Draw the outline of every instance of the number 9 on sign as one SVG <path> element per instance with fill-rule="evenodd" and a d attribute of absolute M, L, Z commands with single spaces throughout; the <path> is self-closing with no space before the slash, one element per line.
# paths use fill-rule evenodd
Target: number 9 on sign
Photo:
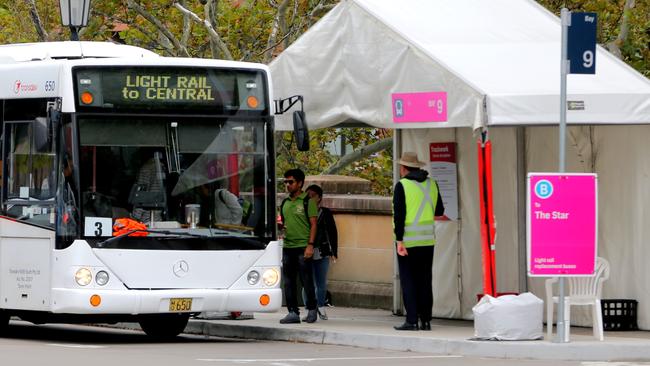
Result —
<path fill-rule="evenodd" d="M 583 58 L 582 56 L 583 62 L 583 66 L 586 68 L 591 68 L 593 65 L 594 59 L 594 55 L 593 51 L 589 50 L 588 50 L 583 53 Z"/>

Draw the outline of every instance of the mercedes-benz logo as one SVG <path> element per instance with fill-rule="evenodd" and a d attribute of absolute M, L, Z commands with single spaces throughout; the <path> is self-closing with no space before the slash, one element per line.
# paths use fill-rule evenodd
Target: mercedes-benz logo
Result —
<path fill-rule="evenodd" d="M 189 264 L 184 260 L 178 260 L 173 266 L 173 273 L 178 277 L 183 277 L 189 273 Z"/>

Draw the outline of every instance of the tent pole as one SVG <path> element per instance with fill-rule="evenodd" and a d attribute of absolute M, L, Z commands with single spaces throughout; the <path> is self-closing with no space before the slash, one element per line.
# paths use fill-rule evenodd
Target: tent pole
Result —
<path fill-rule="evenodd" d="M 518 288 L 520 294 L 528 291 L 527 274 L 527 263 L 526 210 L 526 176 L 527 172 L 526 155 L 526 132 L 525 127 L 516 127 L 516 163 L 517 179 L 516 183 L 517 189 L 517 198 L 518 226 L 517 224 L 519 266 L 518 275 Z"/>
<path fill-rule="evenodd" d="M 487 137 L 485 144 L 484 154 L 485 164 L 485 188 L 486 206 L 487 230 L 489 250 L 491 282 L 493 296 L 498 297 L 497 286 L 496 257 L 496 228 L 494 211 L 493 198 L 492 160 L 492 152 L 491 141 Z"/>
<path fill-rule="evenodd" d="M 496 287 L 494 242 L 493 211 L 491 204 L 491 175 L 490 158 L 491 150 L 487 130 L 483 130 L 480 134 L 477 144 L 478 178 L 478 182 L 480 206 L 480 222 L 481 248 L 483 267 L 483 295 L 497 296 Z"/>
<path fill-rule="evenodd" d="M 404 310 L 398 264 L 396 250 L 393 250 L 394 263 L 393 272 L 393 307 L 392 312 L 396 315 L 404 315 Z M 402 133 L 401 129 L 393 129 L 393 188 L 400 179 L 400 175 L 398 162 L 401 156 L 402 144 Z"/>

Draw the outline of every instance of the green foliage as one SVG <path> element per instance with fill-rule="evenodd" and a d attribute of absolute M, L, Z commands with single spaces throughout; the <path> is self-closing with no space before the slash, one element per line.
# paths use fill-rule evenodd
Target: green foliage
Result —
<path fill-rule="evenodd" d="M 0 7 L 0 29 L 3 29 L 0 33 L 0 43 L 26 42 L 27 41 L 35 40 L 36 36 L 31 22 L 28 13 L 27 5 L 23 2 L 8 2 Z M 18 17 L 14 14 L 26 14 L 26 17 Z M 28 29 L 33 31 L 29 33 Z M 32 26 L 31 30 L 28 26 Z"/>
<path fill-rule="evenodd" d="M 276 134 L 276 149 L 277 157 L 276 166 L 278 177 L 282 177 L 283 172 L 291 168 L 300 168 L 308 175 L 317 175 L 338 161 L 339 157 L 333 153 L 331 145 L 342 140 L 346 142 L 348 153 L 352 150 L 371 144 L 381 139 L 392 137 L 392 130 L 368 128 L 345 128 L 341 129 L 322 129 L 310 131 L 310 151 L 306 152 L 297 151 L 292 132 L 280 132 Z M 354 162 L 338 174 L 368 179 L 371 183 L 372 193 L 380 195 L 390 195 L 392 187 L 392 148 Z M 285 188 L 279 184 L 278 191 L 282 192 Z"/>
<path fill-rule="evenodd" d="M 601 45 L 607 45 L 615 41 L 620 49 L 624 61 L 646 76 L 650 76 L 650 0 L 636 0 L 633 8 L 628 10 L 629 32 L 625 40 L 616 42 L 621 30 L 625 0 L 538 0 L 540 4 L 557 15 L 563 6 L 573 11 L 593 11 L 599 14 L 599 29 L 598 40 Z M 277 5 L 281 0 L 268 1 L 254 0 L 217 0 L 216 15 L 213 20 L 219 33 L 236 60 L 264 61 L 263 57 L 277 12 Z M 89 26 L 82 31 L 82 40 L 108 40 L 113 34 L 113 27 L 119 23 L 128 24 L 128 30 L 119 32 L 119 36 L 128 44 L 144 47 L 166 55 L 178 54 L 161 35 L 155 26 L 127 6 L 127 0 L 93 1 Z M 289 0 L 286 15 L 286 34 L 281 31 L 272 45 L 276 54 L 293 41 L 339 0 Z M 39 41 L 30 13 L 29 1 L 0 1 L 0 44 Z M 179 40 L 182 36 L 185 21 L 183 15 L 175 6 L 173 0 L 134 0 L 164 24 Z M 35 0 L 37 9 L 49 40 L 67 40 L 70 31 L 60 26 L 59 0 Z M 212 57 L 207 30 L 203 25 L 191 22 L 190 27 L 191 33 L 187 47 L 192 57 Z M 206 17 L 204 5 L 198 0 L 179 1 L 202 19 Z"/>
<path fill-rule="evenodd" d="M 277 11 L 274 1 L 247 0 L 243 1 L 223 0 L 217 2 L 216 13 L 210 16 L 217 32 L 226 44 L 236 60 L 253 61 L 262 61 Z M 116 24 L 127 24 L 129 29 L 116 32 L 125 43 L 149 49 L 164 55 L 179 56 L 179 50 L 174 49 L 168 40 L 161 36 L 157 27 L 128 6 L 128 0 L 105 0 L 92 2 L 91 14 L 88 26 L 82 30 L 81 40 L 105 41 L 111 39 Z M 38 41 L 38 37 L 29 12 L 30 8 L 27 1 L 0 1 L 0 44 Z M 298 0 L 289 2 L 286 15 L 288 35 L 280 32 L 276 41 L 271 46 L 276 46 L 280 40 L 293 41 L 305 30 L 306 26 L 323 14 L 324 10 L 313 13 L 314 7 L 319 4 L 325 6 L 338 2 L 337 0 Z M 133 0 L 158 20 L 178 39 L 182 39 L 183 30 L 186 25 L 183 13 L 174 6 L 175 0 Z M 60 25 L 59 0 L 36 0 L 36 4 L 43 26 L 49 35 L 48 40 L 52 41 L 69 39 L 69 31 Z M 190 30 L 187 48 L 192 57 L 200 57 L 213 58 L 209 35 L 205 25 L 191 21 L 187 24 Z M 206 9 L 200 0 L 184 0 L 179 2 L 203 20 L 206 16 Z M 280 47 L 275 50 L 275 54 L 281 51 Z"/>
<path fill-rule="evenodd" d="M 571 11 L 598 12 L 598 43 L 606 47 L 610 43 L 615 42 L 621 50 L 622 60 L 647 77 L 650 77 L 650 0 L 636 0 L 633 8 L 627 11 L 629 31 L 626 39 L 621 42 L 617 42 L 621 29 L 621 22 L 624 15 L 623 11 L 626 0 L 575 0 L 569 1 L 547 0 L 538 0 L 539 3 L 559 16 L 561 8 L 565 6 Z"/>

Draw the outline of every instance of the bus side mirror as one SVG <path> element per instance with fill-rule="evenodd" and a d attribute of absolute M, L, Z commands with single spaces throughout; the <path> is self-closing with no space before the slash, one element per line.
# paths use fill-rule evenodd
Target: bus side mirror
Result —
<path fill-rule="evenodd" d="M 306 123 L 305 114 L 303 111 L 294 111 L 293 116 L 294 135 L 296 140 L 297 148 L 300 151 L 309 151 L 309 135 Z"/>

